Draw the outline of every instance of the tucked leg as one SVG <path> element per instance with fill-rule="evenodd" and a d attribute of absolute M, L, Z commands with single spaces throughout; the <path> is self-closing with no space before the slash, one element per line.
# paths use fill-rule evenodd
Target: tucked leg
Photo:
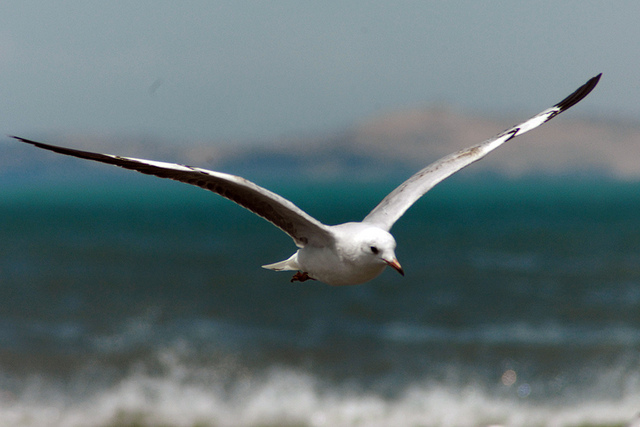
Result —
<path fill-rule="evenodd" d="M 293 282 L 298 281 L 303 282 L 307 280 L 316 280 L 309 276 L 307 272 L 303 272 L 299 271 L 292 277 L 291 282 Z"/>

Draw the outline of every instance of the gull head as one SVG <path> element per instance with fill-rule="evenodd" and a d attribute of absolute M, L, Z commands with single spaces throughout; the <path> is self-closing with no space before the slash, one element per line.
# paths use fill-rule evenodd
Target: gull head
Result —
<path fill-rule="evenodd" d="M 385 264 L 393 268 L 404 277 L 404 272 L 395 255 L 396 242 L 392 235 L 386 231 L 376 227 L 372 227 L 363 233 L 360 245 L 361 258 L 366 259 L 366 263 Z"/>
<path fill-rule="evenodd" d="M 395 255 L 396 242 L 393 236 L 388 232 L 378 227 L 363 223 L 346 223 L 335 227 L 340 229 L 337 245 L 340 247 L 339 251 L 347 263 L 357 266 L 363 273 L 368 271 L 369 280 L 381 273 L 385 266 L 390 266 L 403 276 L 404 274 L 403 270 Z"/>

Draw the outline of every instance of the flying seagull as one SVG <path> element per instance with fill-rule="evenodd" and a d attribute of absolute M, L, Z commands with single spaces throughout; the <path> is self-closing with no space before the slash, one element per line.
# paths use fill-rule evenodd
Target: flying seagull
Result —
<path fill-rule="evenodd" d="M 361 222 L 350 222 L 337 225 L 325 225 L 308 214 L 286 199 L 239 176 L 183 165 L 83 151 L 46 144 L 15 136 L 12 137 L 40 148 L 63 154 L 110 164 L 148 174 L 192 184 L 214 192 L 234 202 L 271 222 L 291 237 L 299 249 L 290 257 L 283 261 L 262 266 L 267 269 L 278 271 L 297 271 L 291 281 L 317 280 L 335 286 L 360 284 L 376 278 L 388 265 L 404 276 L 403 270 L 395 255 L 396 242 L 390 231 L 395 222 L 420 198 L 436 184 L 463 168 L 479 160 L 504 143 L 545 123 L 585 98 L 597 84 L 600 78 L 600 73 L 563 100 L 526 121 L 510 128 L 490 139 L 442 158 L 420 170 L 385 197 Z"/>

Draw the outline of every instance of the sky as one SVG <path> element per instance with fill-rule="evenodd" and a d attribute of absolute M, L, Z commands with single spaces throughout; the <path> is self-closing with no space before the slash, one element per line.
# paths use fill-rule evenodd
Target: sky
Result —
<path fill-rule="evenodd" d="M 392 1 L 346 0 L 200 1 L 196 0 L 70 1 L 3 0 L 0 4 L 0 133 L 35 137 L 59 133 L 83 133 L 99 135 L 149 137 L 185 144 L 206 141 L 223 144 L 263 141 L 344 130 L 355 123 L 397 110 L 443 105 L 468 114 L 507 115 L 524 119 L 554 104 L 596 74 L 604 73 L 598 88 L 573 111 L 576 115 L 637 120 L 640 116 L 640 1 Z"/>

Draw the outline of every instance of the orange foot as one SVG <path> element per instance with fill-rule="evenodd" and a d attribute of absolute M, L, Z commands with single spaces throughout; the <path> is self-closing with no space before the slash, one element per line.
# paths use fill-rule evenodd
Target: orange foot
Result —
<path fill-rule="evenodd" d="M 307 272 L 301 272 L 299 271 L 292 277 L 291 282 L 293 282 L 298 281 L 303 282 L 307 280 L 316 280 L 309 276 Z"/>

